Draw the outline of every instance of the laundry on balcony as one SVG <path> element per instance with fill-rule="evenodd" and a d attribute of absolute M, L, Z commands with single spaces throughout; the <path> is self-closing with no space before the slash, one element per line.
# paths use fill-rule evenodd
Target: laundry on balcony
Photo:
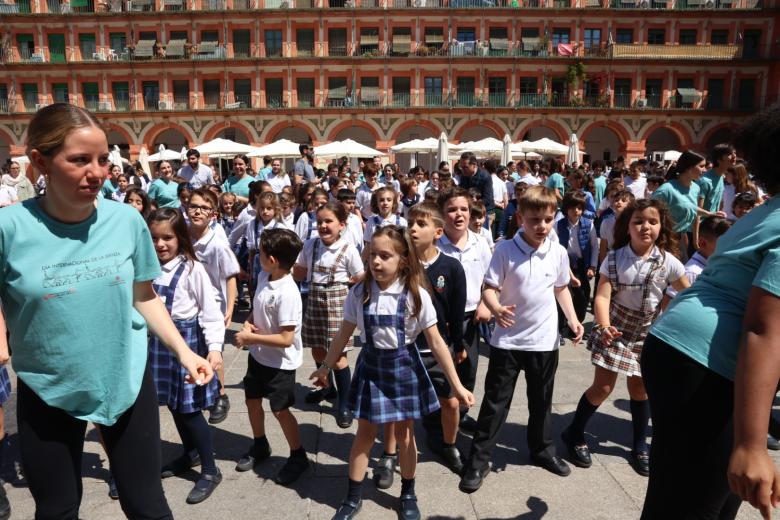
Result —
<path fill-rule="evenodd" d="M 129 0 L 130 11 L 154 11 L 154 0 Z"/>
<path fill-rule="evenodd" d="M 507 38 L 490 38 L 489 42 L 490 50 L 501 51 L 507 51 L 509 48 L 509 43 Z"/>
<path fill-rule="evenodd" d="M 681 103 L 687 105 L 687 104 L 694 105 L 698 102 L 701 97 L 701 95 L 696 89 L 692 88 L 678 88 L 677 93 L 680 97 Z"/>
<path fill-rule="evenodd" d="M 477 51 L 479 47 L 479 41 L 453 41 L 451 46 L 452 56 L 473 56 L 477 55 Z"/>
<path fill-rule="evenodd" d="M 195 59 L 205 60 L 208 59 L 216 59 L 224 57 L 224 51 L 216 41 L 204 41 L 198 44 Z"/>
<path fill-rule="evenodd" d="M 540 50 L 540 46 L 541 40 L 539 37 L 523 37 L 521 40 L 523 52 L 535 52 Z"/>
<path fill-rule="evenodd" d="M 408 34 L 403 34 L 399 35 L 393 35 L 392 53 L 396 54 L 409 54 L 411 51 L 411 36 Z"/>
<path fill-rule="evenodd" d="M 601 2 L 601 0 L 586 0 L 585 6 L 588 7 L 593 7 L 597 8 L 602 7 Z"/>
<path fill-rule="evenodd" d="M 134 58 L 154 58 L 154 49 L 156 44 L 156 40 L 140 40 L 136 45 L 134 51 Z"/>
<path fill-rule="evenodd" d="M 559 43 L 557 46 L 557 54 L 560 56 L 572 56 L 575 52 L 573 44 L 565 43 Z"/>
<path fill-rule="evenodd" d="M 378 87 L 361 87 L 361 102 L 365 104 L 375 104 L 379 103 L 380 99 L 380 92 Z"/>
<path fill-rule="evenodd" d="M 185 48 L 186 40 L 170 40 L 166 47 L 166 58 L 185 58 Z"/>

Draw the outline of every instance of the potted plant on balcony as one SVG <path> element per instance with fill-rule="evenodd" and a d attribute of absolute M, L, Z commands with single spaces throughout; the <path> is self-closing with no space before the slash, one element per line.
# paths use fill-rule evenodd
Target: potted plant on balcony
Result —
<path fill-rule="evenodd" d="M 417 51 L 418 55 L 423 56 L 428 56 L 431 54 L 431 50 L 428 46 L 424 44 L 420 44 L 419 46 L 418 44 Z"/>

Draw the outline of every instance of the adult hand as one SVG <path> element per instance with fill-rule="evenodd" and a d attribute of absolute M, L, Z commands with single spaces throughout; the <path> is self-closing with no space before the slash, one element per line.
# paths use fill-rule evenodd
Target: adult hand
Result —
<path fill-rule="evenodd" d="M 204 385 L 209 383 L 214 376 L 214 372 L 211 365 L 207 360 L 188 350 L 182 356 L 178 361 L 187 372 L 185 380 L 188 384 Z"/>
<path fill-rule="evenodd" d="M 464 349 L 462 350 L 453 354 L 453 359 L 455 363 L 456 364 L 460 364 L 468 358 L 468 354 L 466 350 Z"/>
<path fill-rule="evenodd" d="M 752 506 L 758 509 L 765 520 L 771 520 L 772 509 L 777 507 L 780 497 L 780 475 L 773 461 L 769 456 L 765 448 L 746 448 L 737 446 L 733 451 L 731 456 L 727 475 L 731 490 L 742 499 L 749 502 Z"/>
<path fill-rule="evenodd" d="M 223 367 L 223 358 L 221 352 L 217 351 L 210 351 L 207 356 L 207 359 L 215 372 L 219 370 Z"/>

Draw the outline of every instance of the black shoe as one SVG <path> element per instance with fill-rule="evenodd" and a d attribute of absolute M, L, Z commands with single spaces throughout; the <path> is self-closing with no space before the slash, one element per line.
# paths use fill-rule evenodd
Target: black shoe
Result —
<path fill-rule="evenodd" d="M 459 427 L 462 430 L 467 433 L 474 433 L 477 428 L 477 420 L 472 417 L 466 413 L 463 413 L 460 418 Z"/>
<path fill-rule="evenodd" d="M 443 446 L 441 456 L 448 468 L 456 474 L 460 475 L 464 468 L 464 464 L 461 458 L 461 454 L 456 446 L 452 445 L 453 446 Z"/>
<path fill-rule="evenodd" d="M 571 439 L 569 429 L 567 428 L 562 432 L 561 437 L 567 449 L 570 460 L 576 466 L 582 468 L 590 468 L 592 465 L 592 458 L 587 444 L 579 444 Z"/>
<path fill-rule="evenodd" d="M 772 435 L 768 435 L 767 440 L 767 449 L 770 450 L 776 451 L 780 450 L 780 441 L 779 441 L 774 437 Z"/>
<path fill-rule="evenodd" d="M 239 472 L 243 472 L 251 470 L 259 463 L 268 458 L 271 454 L 270 446 L 266 445 L 266 449 L 258 450 L 255 444 L 253 444 L 247 453 L 242 456 L 234 469 Z"/>
<path fill-rule="evenodd" d="M 556 456 L 549 457 L 545 456 L 541 457 L 531 457 L 534 464 L 555 474 L 561 476 L 568 476 L 571 472 L 570 467 L 560 457 Z"/>
<path fill-rule="evenodd" d="M 560 335 L 559 338 L 559 345 L 560 347 L 564 347 L 565 345 L 565 339 L 563 335 Z"/>
<path fill-rule="evenodd" d="M 650 473 L 649 460 L 649 455 L 647 451 L 642 451 L 638 452 L 632 451 L 630 463 L 633 468 L 639 475 L 647 477 Z"/>
<path fill-rule="evenodd" d="M 293 456 L 289 457 L 284 465 L 274 479 L 277 484 L 284 485 L 290 484 L 297 480 L 309 467 L 310 464 L 308 459 L 304 453 L 302 456 Z"/>
<path fill-rule="evenodd" d="M 193 457 L 188 454 L 185 454 L 163 466 L 161 470 L 161 478 L 168 478 L 180 475 L 201 464 L 200 456 L 196 453 Z"/>
<path fill-rule="evenodd" d="M 481 486 L 485 477 L 487 476 L 490 471 L 490 466 L 481 469 L 474 469 L 476 468 L 467 467 L 464 471 L 461 479 L 459 483 L 459 490 L 468 494 L 476 492 Z"/>
<path fill-rule="evenodd" d="M 341 504 L 332 519 L 333 520 L 349 520 L 354 519 L 362 508 L 362 498 L 356 502 L 345 500 Z"/>
<path fill-rule="evenodd" d="M 337 412 L 336 421 L 337 424 L 340 428 L 345 429 L 349 428 L 352 425 L 354 417 L 352 410 L 341 410 Z"/>
<path fill-rule="evenodd" d="M 222 475 L 218 470 L 216 474 L 212 475 L 208 474 L 201 474 L 200 478 L 186 498 L 186 502 L 189 504 L 197 504 L 205 501 L 222 481 Z"/>
<path fill-rule="evenodd" d="M 377 488 L 380 489 L 387 489 L 391 487 L 393 483 L 395 470 L 398 458 L 397 455 L 391 456 L 383 455 L 379 460 L 378 464 L 373 471 L 373 479 Z"/>
<path fill-rule="evenodd" d="M 6 491 L 1 483 L 0 486 L 0 520 L 8 520 L 11 515 L 11 508 L 10 503 L 7 497 Z"/>
<path fill-rule="evenodd" d="M 220 395 L 215 405 L 211 408 L 209 417 L 208 422 L 211 424 L 216 424 L 220 423 L 226 419 L 230 408 L 230 402 L 228 397 L 225 393 L 225 395 Z"/>
<path fill-rule="evenodd" d="M 336 390 L 332 387 L 328 387 L 326 388 L 322 388 L 315 390 L 310 391 L 304 398 L 305 402 L 309 404 L 317 404 L 324 400 L 334 399 L 338 395 Z"/>
<path fill-rule="evenodd" d="M 415 494 L 405 494 L 400 496 L 400 502 L 399 517 L 403 520 L 421 520 L 421 514 L 417 504 L 417 498 Z"/>
<path fill-rule="evenodd" d="M 108 482 L 109 487 L 108 496 L 113 500 L 118 500 L 119 498 L 119 494 L 114 477 L 112 475 Z M 1 515 L 0 518 L 2 518 Z"/>

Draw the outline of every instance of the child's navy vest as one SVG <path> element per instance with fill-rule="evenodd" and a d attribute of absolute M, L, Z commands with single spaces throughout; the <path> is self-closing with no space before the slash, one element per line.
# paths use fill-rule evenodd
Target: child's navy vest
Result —
<path fill-rule="evenodd" d="M 592 221 L 582 216 L 579 222 L 579 231 L 577 239 L 582 253 L 582 258 L 577 260 L 576 264 L 578 269 L 588 269 L 591 255 L 590 234 L 590 230 L 592 226 Z M 557 222 L 556 227 L 556 231 L 558 235 L 560 244 L 567 249 L 570 240 L 569 223 L 568 219 L 564 217 Z"/>

